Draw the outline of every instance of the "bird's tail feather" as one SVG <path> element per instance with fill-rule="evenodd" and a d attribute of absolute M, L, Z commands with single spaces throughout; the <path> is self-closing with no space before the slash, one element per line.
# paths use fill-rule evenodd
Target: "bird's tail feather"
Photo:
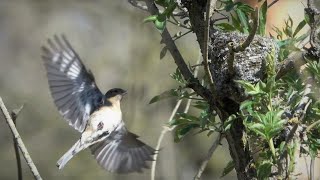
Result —
<path fill-rule="evenodd" d="M 64 167 L 70 159 L 71 159 L 79 152 L 84 149 L 84 145 L 83 147 L 80 142 L 82 140 L 78 140 L 62 157 L 57 161 L 57 167 L 60 169 L 64 168 Z"/>

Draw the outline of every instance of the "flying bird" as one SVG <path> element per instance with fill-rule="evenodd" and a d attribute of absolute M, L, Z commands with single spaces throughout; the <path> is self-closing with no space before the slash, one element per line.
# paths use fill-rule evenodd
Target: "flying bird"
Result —
<path fill-rule="evenodd" d="M 111 89 L 104 94 L 100 91 L 95 82 L 93 74 L 87 70 L 79 56 L 64 35 L 59 36 L 55 35 L 52 39 L 48 39 L 47 46 L 42 46 L 42 56 L 47 72 L 49 87 L 53 99 L 61 115 L 67 120 L 70 125 L 81 133 L 80 139 L 58 160 L 57 165 L 59 169 L 63 168 L 69 160 L 82 150 L 89 147 L 98 164 L 108 171 L 118 173 L 142 172 L 142 168 L 148 168 L 147 161 L 152 161 L 155 150 L 138 139 L 138 136 L 128 131 L 123 120 L 120 104 L 123 97 L 127 92 L 120 88 L 115 88 Z"/>

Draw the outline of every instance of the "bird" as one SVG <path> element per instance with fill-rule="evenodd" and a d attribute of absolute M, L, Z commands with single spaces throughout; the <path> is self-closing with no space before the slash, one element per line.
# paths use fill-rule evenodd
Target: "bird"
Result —
<path fill-rule="evenodd" d="M 79 140 L 58 160 L 57 165 L 58 169 L 63 169 L 69 160 L 82 150 L 89 148 L 92 154 L 102 168 L 113 173 L 124 173 L 141 172 L 145 169 L 149 168 L 148 162 L 153 160 L 153 156 L 157 151 L 138 139 L 139 136 L 129 131 L 124 123 L 120 105 L 123 98 L 128 92 L 120 88 L 113 88 L 103 94 L 96 84 L 94 76 L 92 72 L 86 68 L 82 61 L 67 39 L 65 35 L 54 35 L 53 38 L 49 38 L 46 45 L 42 46 L 42 58 L 46 70 L 50 92 L 56 106 L 59 112 L 63 117 L 73 128 L 81 133 Z"/>

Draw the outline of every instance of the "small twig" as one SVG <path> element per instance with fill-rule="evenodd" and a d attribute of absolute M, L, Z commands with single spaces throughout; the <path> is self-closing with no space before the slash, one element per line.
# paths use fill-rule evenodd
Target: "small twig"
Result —
<path fill-rule="evenodd" d="M 278 66 L 280 66 L 279 71 L 278 71 L 276 76 L 276 80 L 280 79 L 282 77 L 292 70 L 300 68 L 302 65 L 306 64 L 305 57 L 305 52 L 299 51 L 300 52 L 293 53 Z"/>
<path fill-rule="evenodd" d="M 3 114 L 4 114 L 7 124 L 8 124 L 13 135 L 16 140 L 19 147 L 29 167 L 30 168 L 35 179 L 39 180 L 43 180 L 42 179 L 38 171 L 29 154 L 17 130 L 9 113 L 3 102 L 1 96 L 0 99 L 0 106 Z"/>
<path fill-rule="evenodd" d="M 254 38 L 255 35 L 258 27 L 259 25 L 259 19 L 258 21 L 259 14 L 259 10 L 256 6 L 253 16 L 253 22 L 252 29 L 250 33 L 246 39 L 243 43 L 235 47 L 234 43 L 232 42 L 228 43 L 229 53 L 227 61 L 228 66 L 228 70 L 231 77 L 234 75 L 234 59 L 235 53 L 242 51 L 244 51 L 251 43 Z"/>
<path fill-rule="evenodd" d="M 21 162 L 21 158 L 20 157 L 18 144 L 16 139 L 14 138 L 13 138 L 15 154 L 17 163 L 17 170 L 18 176 L 18 180 L 22 180 L 23 178 Z M 15 125 L 16 126 L 17 126 L 16 124 L 16 120 L 18 116 L 22 109 L 23 109 L 24 105 L 23 105 L 18 109 L 16 109 L 11 112 L 11 116 L 13 121 Z"/>
<path fill-rule="evenodd" d="M 210 83 L 210 88 L 213 95 L 215 96 L 215 86 L 209 66 L 208 61 L 208 47 L 209 31 L 210 23 L 211 9 L 216 9 L 215 8 L 215 5 L 217 0 L 207 0 L 206 13 L 206 18 L 205 22 L 206 24 L 205 28 L 204 41 L 203 40 L 204 45 L 203 54 L 204 69 L 209 79 Z M 211 7 L 212 5 L 212 8 Z"/>
<path fill-rule="evenodd" d="M 182 34 L 174 39 L 172 40 L 175 41 L 188 34 L 192 32 L 192 30 L 190 30 Z"/>
<path fill-rule="evenodd" d="M 236 53 L 242 51 L 244 51 L 251 43 L 254 38 L 255 35 L 258 27 L 259 25 L 259 19 L 258 21 L 259 14 L 259 10 L 256 6 L 253 16 L 253 22 L 252 29 L 249 34 L 247 38 L 243 43 L 238 46 L 233 48 L 233 51 Z"/>
<path fill-rule="evenodd" d="M 172 131 L 175 127 L 176 126 L 170 127 L 164 126 L 158 139 L 157 143 L 156 150 L 159 150 L 163 139 L 165 134 L 170 131 Z M 155 172 L 157 161 L 158 153 L 156 153 L 153 158 L 155 160 L 152 162 L 151 173 L 151 180 L 154 180 L 155 178 Z M 171 122 L 175 115 L 177 111 L 181 104 L 182 100 L 181 98 L 176 104 L 174 109 L 173 110 L 169 119 L 168 118 L 168 122 Z M 187 113 L 190 107 L 192 99 L 190 98 L 189 98 L 186 105 L 184 112 L 185 113 Z M 194 72 L 194 77 L 197 77 L 199 68 L 197 67 Z M 197 62 L 198 64 L 201 60 L 201 55 L 199 55 L 199 58 Z M 199 54 L 201 54 L 200 52 Z"/>
<path fill-rule="evenodd" d="M 310 168 L 310 180 L 314 180 L 314 169 L 315 163 L 314 165 L 315 159 L 316 158 L 311 157 Z"/>
<path fill-rule="evenodd" d="M 167 21 L 174 25 L 176 25 L 176 26 L 184 28 L 190 30 L 191 28 L 190 27 L 185 25 L 178 21 L 178 22 L 173 21 L 168 19 Z"/>
<path fill-rule="evenodd" d="M 315 127 L 320 124 L 320 120 L 318 120 L 314 122 L 306 128 L 306 132 L 311 132 L 309 131 Z"/>
<path fill-rule="evenodd" d="M 267 7 L 268 9 L 272 7 L 273 5 L 279 1 L 280 0 L 274 0 L 274 1 L 270 3 Z"/>
<path fill-rule="evenodd" d="M 179 21 L 175 18 L 176 17 L 172 15 L 171 18 L 175 21 L 171 21 L 169 18 L 167 21 L 179 27 L 182 27 L 186 29 L 191 30 L 192 28 L 191 27 L 184 24 Z"/>
<path fill-rule="evenodd" d="M 208 152 L 206 157 L 202 163 L 195 177 L 194 176 L 194 180 L 199 180 L 208 163 L 216 149 L 220 143 L 223 137 L 221 133 L 220 132 L 210 148 Z"/>
<path fill-rule="evenodd" d="M 165 134 L 169 131 L 170 131 L 170 128 L 166 126 L 164 126 L 158 139 L 157 143 L 156 150 L 159 150 L 163 139 Z M 151 170 L 151 180 L 155 180 L 155 171 L 157 162 L 158 154 L 159 153 L 155 153 L 154 157 L 153 158 Z M 168 122 L 172 121 L 173 118 L 181 104 L 182 100 L 180 98 L 176 104 L 174 109 L 173 110 L 169 119 Z"/>

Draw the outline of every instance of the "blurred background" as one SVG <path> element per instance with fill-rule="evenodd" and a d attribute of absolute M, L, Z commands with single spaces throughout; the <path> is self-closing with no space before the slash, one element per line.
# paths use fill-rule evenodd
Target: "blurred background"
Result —
<path fill-rule="evenodd" d="M 58 112 L 49 93 L 45 70 L 40 55 L 40 47 L 45 44 L 47 39 L 56 34 L 65 34 L 86 65 L 94 74 L 98 85 L 103 92 L 114 87 L 120 87 L 128 90 L 128 95 L 123 102 L 124 118 L 129 129 L 140 136 L 142 140 L 151 146 L 155 147 L 162 128 L 166 123 L 176 102 L 173 98 L 149 105 L 148 103 L 152 97 L 168 89 L 176 87 L 175 81 L 170 78 L 169 74 L 175 71 L 175 66 L 169 53 L 160 61 L 159 54 L 162 47 L 158 31 L 150 24 L 142 24 L 143 20 L 148 14 L 133 7 L 125 0 L 68 0 L 64 1 L 52 0 L 0 0 L 0 94 L 9 110 L 25 105 L 17 120 L 17 127 L 24 142 L 43 179 L 98 179 L 149 179 L 151 170 L 145 170 L 142 174 L 119 175 L 109 173 L 100 168 L 88 150 L 83 151 L 70 161 L 61 172 L 55 166 L 56 162 L 80 137 L 79 133 L 69 126 Z M 164 139 L 158 159 L 156 174 L 156 179 L 192 179 L 211 144 L 215 135 L 207 137 L 205 133 L 198 135 L 190 134 L 181 143 L 173 143 L 173 135 L 169 132 Z M 0 118 L 0 179 L 8 180 L 17 178 L 16 164 L 12 140 L 12 135 L 1 113 Z M 269 29 L 274 25 L 281 26 L 289 13 L 297 23 L 303 19 L 303 10 L 305 1 L 291 0 L 282 0 L 270 10 L 268 15 Z M 204 174 L 202 179 L 218 179 L 221 175 L 223 169 L 230 159 L 227 143 L 224 140 L 213 156 Z M 198 44 L 193 33 L 177 41 L 178 46 L 187 62 L 191 64 L 195 64 L 199 56 Z M 22 158 L 24 179 L 33 179 L 32 175 Z M 234 171 L 222 179 L 237 179 Z M 178 31 L 170 27 L 172 34 Z M 185 107 L 183 102 L 181 110 Z"/>

